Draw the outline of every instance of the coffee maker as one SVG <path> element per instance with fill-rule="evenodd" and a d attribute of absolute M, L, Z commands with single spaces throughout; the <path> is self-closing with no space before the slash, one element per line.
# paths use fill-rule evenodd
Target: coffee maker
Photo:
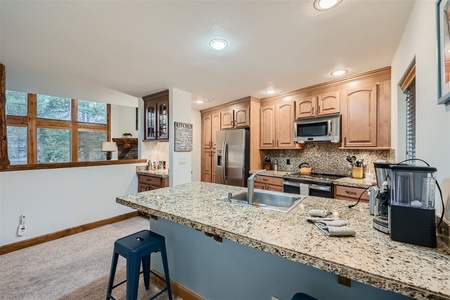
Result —
<path fill-rule="evenodd" d="M 410 165 L 391 165 L 390 178 L 391 178 L 390 199 L 390 203 L 388 213 L 389 233 L 392 240 L 404 242 L 433 248 L 437 246 L 435 222 L 435 174 L 437 169 L 433 167 L 422 167 Z"/>
<path fill-rule="evenodd" d="M 384 233 L 389 234 L 389 215 L 390 189 L 390 176 L 391 164 L 383 161 L 383 162 L 378 161 L 374 163 L 374 167 L 376 175 L 377 185 L 370 188 L 369 209 L 370 214 L 374 215 L 373 222 L 373 227 L 378 230 Z"/>

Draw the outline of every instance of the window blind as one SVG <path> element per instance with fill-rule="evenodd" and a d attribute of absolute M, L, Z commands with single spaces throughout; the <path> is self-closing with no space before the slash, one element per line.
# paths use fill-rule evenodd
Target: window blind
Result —
<path fill-rule="evenodd" d="M 413 79 L 405 91 L 406 99 L 406 159 L 416 159 L 416 107 L 415 84 L 415 79 Z"/>

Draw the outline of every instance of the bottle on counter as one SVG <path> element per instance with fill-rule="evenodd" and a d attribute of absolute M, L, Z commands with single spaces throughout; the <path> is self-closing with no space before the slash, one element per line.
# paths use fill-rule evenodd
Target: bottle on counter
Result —
<path fill-rule="evenodd" d="M 277 160 L 274 160 L 273 167 L 274 171 L 277 171 L 278 167 L 277 162 Z"/>

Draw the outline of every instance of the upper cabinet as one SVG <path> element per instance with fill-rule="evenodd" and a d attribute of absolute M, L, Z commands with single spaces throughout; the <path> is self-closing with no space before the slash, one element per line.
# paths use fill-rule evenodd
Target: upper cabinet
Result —
<path fill-rule="evenodd" d="M 221 113 L 221 121 L 222 129 L 241 128 L 245 128 L 250 126 L 250 115 L 249 106 L 246 102 L 242 104 L 238 104 L 232 105 L 224 109 Z"/>
<path fill-rule="evenodd" d="M 299 100 L 297 100 L 296 118 L 302 118 L 318 116 L 337 113 L 340 112 L 340 94 L 339 90 L 334 92 L 324 93 L 319 95 L 306 97 Z"/>
<path fill-rule="evenodd" d="M 377 85 L 371 85 L 347 91 L 343 103 L 343 118 L 342 122 L 343 142 L 343 147 L 377 147 Z"/>
<path fill-rule="evenodd" d="M 148 141 L 153 140 L 168 140 L 169 136 L 169 91 L 165 90 L 160 92 L 149 95 L 143 97 L 144 103 L 144 140 Z"/>
<path fill-rule="evenodd" d="M 390 68 L 386 69 L 378 70 L 371 73 L 369 72 L 366 77 L 351 82 L 344 87 L 341 112 L 342 116 L 342 149 L 356 149 L 379 150 L 386 150 L 391 148 L 391 91 Z"/>
<path fill-rule="evenodd" d="M 202 114 L 202 138 L 203 148 L 205 149 L 209 149 L 216 148 L 216 132 L 220 130 L 220 112 L 211 112 L 213 113 L 208 113 Z"/>
<path fill-rule="evenodd" d="M 291 149 L 295 148 L 294 139 L 294 134 L 295 102 L 291 101 L 285 101 L 275 104 L 261 105 L 260 112 L 260 149 Z"/>

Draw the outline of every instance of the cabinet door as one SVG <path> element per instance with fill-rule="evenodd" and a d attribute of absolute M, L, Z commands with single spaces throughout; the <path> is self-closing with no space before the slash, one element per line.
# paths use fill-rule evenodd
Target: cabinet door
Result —
<path fill-rule="evenodd" d="M 206 115 L 202 117 L 202 138 L 203 148 L 208 149 L 210 149 L 212 146 L 213 141 L 212 140 L 212 116 L 210 115 Z"/>
<path fill-rule="evenodd" d="M 168 117 L 169 117 L 168 112 L 169 114 L 168 107 L 168 100 L 157 101 L 158 115 L 158 127 L 157 138 L 160 139 L 168 139 L 169 137 L 169 133 L 168 126 L 169 122 Z"/>
<path fill-rule="evenodd" d="M 270 149 L 275 147 L 275 106 L 268 106 L 266 107 L 261 107 L 260 110 L 260 148 L 266 148 Z"/>
<path fill-rule="evenodd" d="M 157 138 L 156 132 L 157 132 L 156 126 L 157 122 L 157 103 L 153 101 L 146 101 L 144 106 L 145 112 L 144 120 L 145 124 L 144 123 L 145 128 L 144 137 L 145 140 L 152 140 Z"/>
<path fill-rule="evenodd" d="M 267 186 L 263 183 L 254 182 L 254 189 L 256 189 L 265 190 L 265 186 Z"/>
<path fill-rule="evenodd" d="M 316 97 L 306 97 L 308 98 L 304 98 L 297 101 L 297 110 L 295 118 L 300 118 L 311 117 L 315 116 L 316 112 Z"/>
<path fill-rule="evenodd" d="M 223 111 L 221 114 L 221 121 L 222 129 L 229 129 L 234 127 L 234 110 L 230 110 L 226 111 Z"/>
<path fill-rule="evenodd" d="M 250 126 L 249 111 L 249 106 L 246 106 L 246 107 L 235 109 L 234 115 L 235 123 L 234 122 L 235 128 L 243 128 L 248 127 Z"/>
<path fill-rule="evenodd" d="M 220 113 L 213 113 L 211 117 L 211 134 L 212 148 L 216 149 L 216 135 L 217 131 L 220 131 Z"/>
<path fill-rule="evenodd" d="M 286 148 L 290 149 L 295 147 L 294 140 L 294 122 L 295 118 L 294 109 L 294 105 L 293 101 L 288 103 L 277 104 L 276 117 L 276 122 L 277 126 L 276 137 L 276 148 Z"/>
<path fill-rule="evenodd" d="M 151 190 L 150 189 L 150 186 L 146 184 L 139 183 L 138 186 L 138 192 L 142 192 Z"/>
<path fill-rule="evenodd" d="M 266 186 L 266 190 L 276 192 L 282 192 L 284 191 L 283 186 L 271 185 L 267 184 Z"/>
<path fill-rule="evenodd" d="M 372 85 L 348 91 L 343 102 L 343 147 L 376 147 L 377 145 L 377 84 Z"/>
<path fill-rule="evenodd" d="M 201 165 L 202 167 L 202 173 L 201 180 L 204 182 L 211 182 L 212 178 L 212 167 L 211 150 L 203 150 L 201 159 L 202 159 Z"/>
<path fill-rule="evenodd" d="M 338 113 L 340 112 L 340 103 L 339 92 L 333 92 L 329 93 L 323 94 L 317 97 L 317 102 L 318 104 L 317 109 L 318 115 L 324 115 Z"/>

